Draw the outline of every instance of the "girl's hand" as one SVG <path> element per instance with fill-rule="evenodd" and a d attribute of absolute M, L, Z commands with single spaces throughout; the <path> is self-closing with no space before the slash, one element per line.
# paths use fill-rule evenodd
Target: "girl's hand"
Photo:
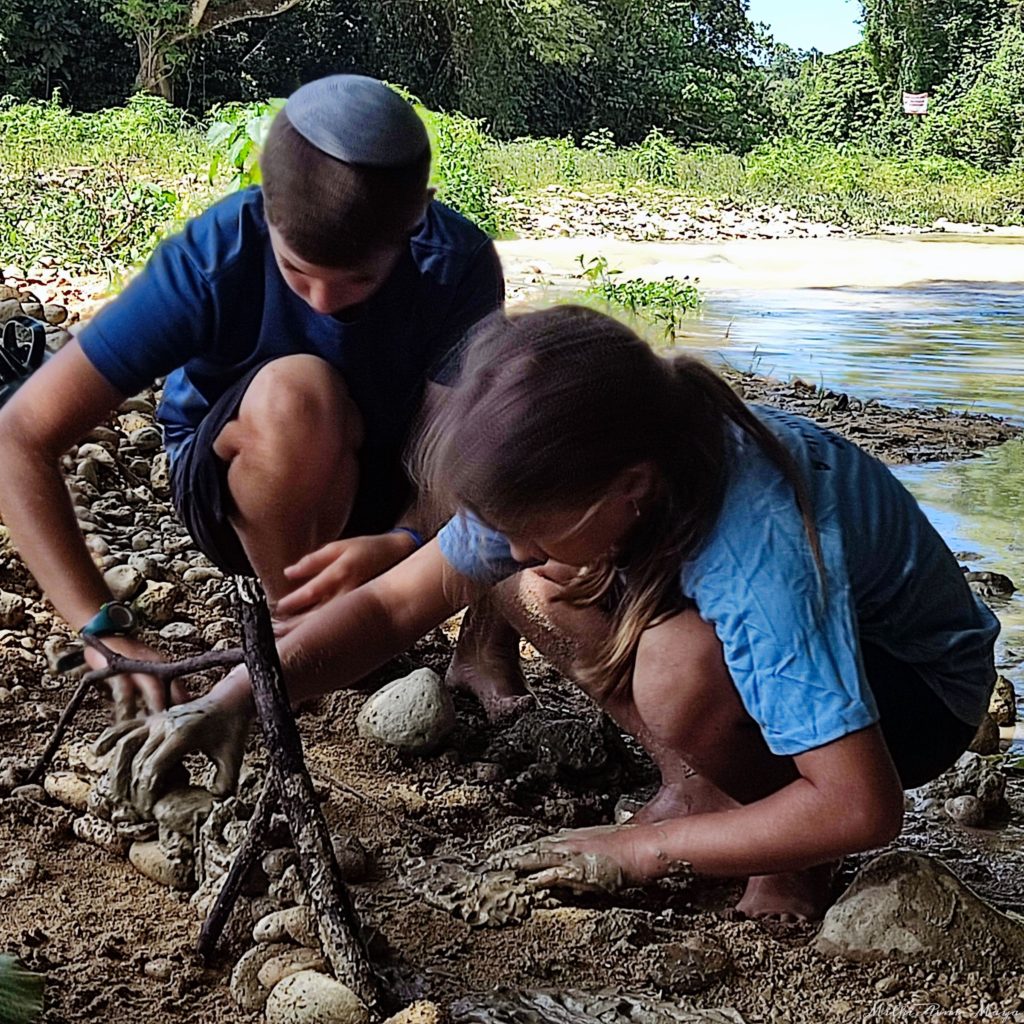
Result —
<path fill-rule="evenodd" d="M 335 596 L 349 592 L 386 571 L 415 550 L 415 541 L 403 531 L 378 535 L 364 536 L 330 542 L 284 570 L 286 577 L 291 581 L 306 581 L 294 591 L 278 601 L 274 611 L 276 617 L 287 619 L 323 604 Z"/>
<path fill-rule="evenodd" d="M 173 681 L 168 689 L 164 682 L 151 675 L 135 673 L 111 677 L 107 680 L 114 706 L 114 717 L 117 722 L 133 720 L 139 712 L 139 699 L 143 702 L 145 714 L 153 714 L 165 710 L 169 703 L 178 704 L 188 700 L 189 694 L 181 682 L 177 680 Z M 109 636 L 103 638 L 103 642 L 110 650 L 127 658 L 151 661 L 165 661 L 165 657 L 161 652 L 129 636 Z M 90 669 L 103 669 L 108 662 L 101 652 L 87 645 L 83 654 Z"/>
<path fill-rule="evenodd" d="M 524 881 L 533 888 L 569 888 L 573 890 L 610 893 L 649 881 L 649 876 L 642 870 L 637 841 L 638 826 L 622 825 L 569 830 L 496 854 L 489 860 L 489 866 L 513 871 L 525 876 Z"/>

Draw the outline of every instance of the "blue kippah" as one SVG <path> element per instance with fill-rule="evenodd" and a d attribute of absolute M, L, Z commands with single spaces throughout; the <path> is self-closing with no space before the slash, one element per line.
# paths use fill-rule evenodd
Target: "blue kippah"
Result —
<path fill-rule="evenodd" d="M 378 80 L 361 75 L 333 75 L 304 84 L 288 98 L 284 112 L 298 133 L 316 148 L 329 155 L 345 162 L 372 167 L 391 168 L 406 166 L 421 158 L 429 148 L 429 139 L 425 127 L 410 103 Z"/>

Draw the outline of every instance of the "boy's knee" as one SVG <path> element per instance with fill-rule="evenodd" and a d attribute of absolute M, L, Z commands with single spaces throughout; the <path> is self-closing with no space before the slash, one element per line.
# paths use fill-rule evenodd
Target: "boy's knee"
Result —
<path fill-rule="evenodd" d="M 328 457 L 333 447 L 341 454 L 358 451 L 363 439 L 362 416 L 350 396 L 343 376 L 325 361 L 315 356 L 302 354 L 282 357 L 267 364 L 255 375 L 244 396 L 236 419 L 224 429 L 234 435 L 233 446 L 238 450 L 253 447 L 265 452 L 276 448 L 284 451 L 313 444 L 321 457 Z"/>

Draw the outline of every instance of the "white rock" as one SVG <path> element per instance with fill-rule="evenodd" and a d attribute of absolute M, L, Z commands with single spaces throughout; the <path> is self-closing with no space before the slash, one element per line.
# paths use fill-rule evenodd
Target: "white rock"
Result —
<path fill-rule="evenodd" d="M 357 724 L 359 734 L 411 752 L 426 752 L 437 747 L 451 732 L 455 724 L 455 713 L 451 695 L 437 674 L 425 667 L 386 685 L 370 697 L 358 715 Z"/>
<path fill-rule="evenodd" d="M 153 625 L 160 626 L 165 625 L 173 619 L 175 612 L 175 607 L 180 597 L 179 588 L 172 583 L 166 582 L 151 582 L 147 587 L 135 600 L 133 606 L 138 614 L 147 622 Z"/>
<path fill-rule="evenodd" d="M 286 977 L 274 987 L 266 1001 L 265 1014 L 267 1024 L 367 1024 L 369 1017 L 366 1007 L 348 987 L 325 975 L 311 970 L 304 970 Z"/>
<path fill-rule="evenodd" d="M 174 889 L 187 891 L 192 888 L 193 877 L 192 864 L 170 857 L 158 841 L 134 842 L 129 849 L 128 856 L 131 863 L 140 873 L 161 885 Z"/>
<path fill-rule="evenodd" d="M 44 779 L 44 790 L 56 801 L 74 810 L 85 812 L 88 806 L 88 797 L 92 787 L 89 782 L 73 772 L 62 771 L 48 774 Z"/>
<path fill-rule="evenodd" d="M 257 945 L 248 950 L 237 962 L 232 972 L 230 983 L 230 992 L 237 1005 L 245 1011 L 254 1012 L 262 1008 L 268 997 L 268 990 L 261 985 L 258 979 L 258 973 L 267 961 L 289 951 L 290 947 L 286 944 Z"/>
<path fill-rule="evenodd" d="M 25 599 L 19 595 L 11 592 L 0 590 L 0 628 L 11 629 L 19 627 L 25 621 Z"/>
<path fill-rule="evenodd" d="M 267 961 L 259 971 L 258 975 L 259 983 L 269 990 L 273 988 L 283 979 L 302 970 L 323 971 L 327 967 L 319 951 L 309 947 L 295 947 L 284 953 Z"/>
<path fill-rule="evenodd" d="M 135 568 L 129 565 L 116 565 L 104 572 L 104 581 L 110 590 L 115 601 L 128 601 L 138 592 L 145 582 L 141 573 Z"/>
<path fill-rule="evenodd" d="M 254 925 L 253 938 L 258 943 L 279 942 L 289 938 L 302 946 L 314 946 L 318 944 L 317 926 L 314 915 L 308 907 L 295 906 L 269 913 Z"/>

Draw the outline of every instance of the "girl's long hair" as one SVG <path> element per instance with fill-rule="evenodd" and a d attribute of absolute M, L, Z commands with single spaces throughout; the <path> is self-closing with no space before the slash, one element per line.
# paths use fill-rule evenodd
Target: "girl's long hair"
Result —
<path fill-rule="evenodd" d="M 621 471 L 649 462 L 656 467 L 660 481 L 655 499 L 639 520 L 626 549 L 594 565 L 583 567 L 566 589 L 565 598 L 580 607 L 600 604 L 618 587 L 611 609 L 613 622 L 587 680 L 607 702 L 629 687 L 640 633 L 681 606 L 680 569 L 710 533 L 720 511 L 728 475 L 727 432 L 734 426 L 754 438 L 791 484 L 819 570 L 821 557 L 810 500 L 798 468 L 785 448 L 718 375 L 693 357 L 662 358 L 624 324 L 585 307 L 559 306 L 544 311 L 491 318 L 477 329 L 468 345 L 459 382 L 423 432 L 412 462 L 413 475 L 437 509 L 466 509 L 487 523 L 514 533 L 529 526 L 531 514 L 551 509 L 586 509 L 601 499 Z"/>

